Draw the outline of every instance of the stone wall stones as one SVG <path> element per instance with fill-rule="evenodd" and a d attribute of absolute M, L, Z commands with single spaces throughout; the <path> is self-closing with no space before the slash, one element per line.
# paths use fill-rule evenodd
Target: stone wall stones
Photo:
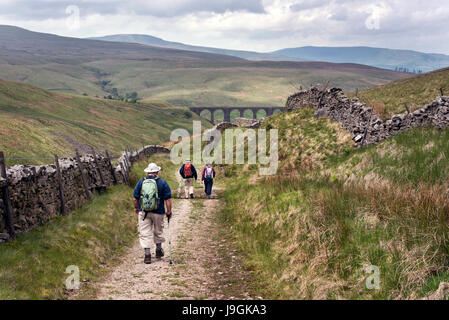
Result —
<path fill-rule="evenodd" d="M 213 128 L 209 130 L 217 130 L 221 132 L 222 133 L 226 130 L 230 128 L 235 128 L 239 127 L 235 124 L 228 122 L 222 122 Z"/>
<path fill-rule="evenodd" d="M 315 117 L 328 117 L 338 122 L 347 130 L 352 133 L 356 146 L 375 144 L 404 131 L 409 130 L 418 126 L 426 126 L 431 125 L 441 129 L 449 126 L 449 97 L 440 97 L 424 107 L 409 114 L 394 115 L 391 119 L 384 121 L 357 98 L 350 99 L 346 97 L 341 89 L 333 88 L 324 90 L 313 86 L 311 89 L 299 92 L 289 97 L 286 104 L 287 111 L 303 108 L 311 107 L 316 110 Z"/>
<path fill-rule="evenodd" d="M 256 119 L 240 118 L 236 118 L 233 123 L 240 127 L 249 128 L 259 128 L 263 122 L 265 120 L 263 119 Z"/>

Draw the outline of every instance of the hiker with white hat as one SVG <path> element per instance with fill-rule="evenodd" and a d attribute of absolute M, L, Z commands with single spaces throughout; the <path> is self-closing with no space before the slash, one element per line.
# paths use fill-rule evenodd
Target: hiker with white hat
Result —
<path fill-rule="evenodd" d="M 188 198 L 194 198 L 194 179 L 197 180 L 197 173 L 196 169 L 193 165 L 189 159 L 185 160 L 185 164 L 181 167 L 179 172 L 183 179 L 184 179 L 185 193 L 185 197 Z"/>
<path fill-rule="evenodd" d="M 139 216 L 138 224 L 139 238 L 141 247 L 145 250 L 144 264 L 151 264 L 151 239 L 153 234 L 153 241 L 156 246 L 156 258 L 160 259 L 165 255 L 161 245 L 166 241 L 163 237 L 164 219 L 166 215 L 169 222 L 172 215 L 171 190 L 167 182 L 163 179 L 158 177 L 161 168 L 154 163 L 150 163 L 144 171 L 147 173 L 147 177 L 141 179 L 137 184 L 134 190 L 134 203 L 135 213 Z"/>

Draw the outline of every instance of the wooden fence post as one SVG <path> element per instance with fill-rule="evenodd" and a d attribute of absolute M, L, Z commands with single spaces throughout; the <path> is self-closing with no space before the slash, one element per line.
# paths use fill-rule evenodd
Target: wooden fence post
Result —
<path fill-rule="evenodd" d="M 408 103 L 404 103 L 404 105 L 408 114 L 410 114 L 410 110 L 407 104 Z"/>
<path fill-rule="evenodd" d="M 103 173 L 100 168 L 96 153 L 94 149 L 92 147 L 93 158 L 94 156 L 94 161 L 97 171 L 99 174 L 102 185 L 103 186 L 101 187 L 106 189 L 106 185 Z"/>
<path fill-rule="evenodd" d="M 444 96 L 444 92 L 442 86 L 440 89 L 441 96 Z"/>
<path fill-rule="evenodd" d="M 113 184 L 116 185 L 118 184 L 116 173 L 111 161 L 111 157 L 109 151 L 107 150 L 105 150 L 105 152 L 109 165 L 111 172 L 111 173 L 113 180 Z"/>
<path fill-rule="evenodd" d="M 129 185 L 127 178 L 127 176 L 126 172 L 123 170 L 120 171 L 124 181 L 124 184 Z M 121 165 L 123 169 L 124 169 L 124 165 L 122 161 Z"/>
<path fill-rule="evenodd" d="M 126 157 L 128 172 L 128 174 L 131 168 L 130 156 L 130 152 L 128 152 L 126 156 Z"/>
<path fill-rule="evenodd" d="M 84 187 L 87 199 L 89 200 L 92 198 L 91 193 L 88 187 L 87 180 L 86 176 L 85 175 L 84 170 L 80 157 L 79 153 L 77 149 L 75 149 L 76 159 L 81 175 L 83 186 Z"/>
<path fill-rule="evenodd" d="M 62 176 L 59 163 L 59 159 L 57 155 L 55 155 L 55 162 L 57 174 L 58 183 L 59 187 L 59 195 L 61 203 L 60 212 L 62 215 L 66 215 L 65 204 L 64 190 L 63 189 Z"/>
<path fill-rule="evenodd" d="M 129 172 L 130 164 L 129 159 L 131 151 L 129 146 L 128 148 L 127 146 L 126 154 L 125 158 L 127 162 L 127 170 L 128 168 L 127 172 Z"/>
<path fill-rule="evenodd" d="M 359 89 L 357 88 L 356 87 L 355 97 L 359 98 L 358 97 Z"/>
<path fill-rule="evenodd" d="M 0 152 L 0 173 L 1 177 L 5 179 L 5 186 L 2 188 L 3 200 L 5 211 L 5 220 L 9 235 L 13 239 L 16 235 L 14 227 L 13 213 L 12 210 L 9 190 L 8 185 L 8 180 L 6 170 L 6 165 L 5 161 L 4 154 L 3 152 Z"/>
<path fill-rule="evenodd" d="M 125 156 L 124 159 L 126 172 L 128 175 L 130 167 L 129 161 L 128 154 L 129 153 L 125 152 Z"/>
<path fill-rule="evenodd" d="M 127 170 L 125 166 L 124 162 L 121 162 L 120 164 L 123 169 L 121 172 L 122 175 L 124 179 L 124 183 L 128 185 L 129 185 Z"/>

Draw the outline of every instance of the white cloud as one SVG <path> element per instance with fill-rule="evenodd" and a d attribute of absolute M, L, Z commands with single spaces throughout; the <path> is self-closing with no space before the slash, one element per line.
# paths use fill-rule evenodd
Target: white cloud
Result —
<path fill-rule="evenodd" d="M 119 0 L 34 0 L 0 0 L 0 24 L 18 25 L 32 30 L 71 36 L 83 37 L 122 33 L 150 34 L 170 40 L 193 44 L 247 50 L 270 51 L 282 48 L 307 45 L 340 46 L 361 45 L 419 50 L 429 52 L 449 53 L 449 5 L 439 0 L 427 0 L 424 7 L 421 0 L 399 0 L 383 1 L 361 0 L 252 0 L 248 1 L 232 0 L 151 0 Z M 77 5 L 80 9 L 80 28 L 71 31 L 65 24 L 67 16 L 65 10 L 68 5 Z"/>
<path fill-rule="evenodd" d="M 295 12 L 307 10 L 317 8 L 322 7 L 329 3 L 329 1 L 325 0 L 300 0 L 300 1 L 290 6 L 291 10 Z"/>

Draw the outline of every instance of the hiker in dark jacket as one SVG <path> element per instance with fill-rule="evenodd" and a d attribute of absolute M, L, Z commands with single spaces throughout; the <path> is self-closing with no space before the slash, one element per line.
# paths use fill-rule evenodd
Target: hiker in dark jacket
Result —
<path fill-rule="evenodd" d="M 202 183 L 204 183 L 205 187 L 205 192 L 208 199 L 210 199 L 212 191 L 213 181 L 215 177 L 215 171 L 212 166 L 210 162 L 206 162 L 206 166 L 203 170 L 202 175 Z"/>
<path fill-rule="evenodd" d="M 136 186 L 133 194 L 134 200 L 134 206 L 135 212 L 138 216 L 138 226 L 140 245 L 145 251 L 144 264 L 151 264 L 151 239 L 153 233 L 153 241 L 156 245 L 156 258 L 161 258 L 164 256 L 164 252 L 162 248 L 162 243 L 166 241 L 163 237 L 164 219 L 166 215 L 169 221 L 172 215 L 171 202 L 171 189 L 166 181 L 158 177 L 159 171 L 162 169 L 154 163 L 152 163 L 144 170 L 148 177 L 140 179 Z M 157 197 L 153 197 L 156 201 L 153 210 L 145 212 L 145 205 L 143 201 L 147 189 L 146 184 L 154 182 L 148 180 L 155 180 L 157 191 Z"/>
<path fill-rule="evenodd" d="M 185 164 L 181 167 L 179 172 L 182 177 L 184 179 L 185 195 L 188 199 L 190 194 L 190 198 L 194 198 L 194 193 L 193 180 L 197 181 L 197 172 L 190 160 L 186 160 Z"/>

